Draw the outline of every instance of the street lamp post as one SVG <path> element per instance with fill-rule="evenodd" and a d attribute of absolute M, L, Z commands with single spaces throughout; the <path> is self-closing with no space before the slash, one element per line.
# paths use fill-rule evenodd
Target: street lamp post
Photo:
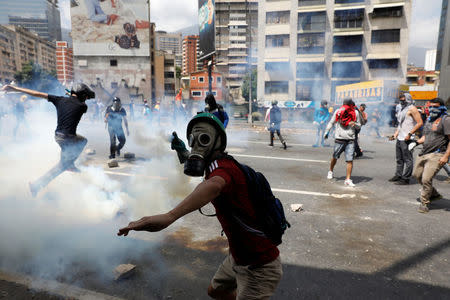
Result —
<path fill-rule="evenodd" d="M 251 15 L 248 0 L 246 0 L 246 8 L 248 16 L 249 40 L 249 51 L 248 60 L 249 80 L 249 106 L 248 123 L 252 124 L 253 123 L 252 114 L 252 44 L 252 36 L 251 19 Z"/>

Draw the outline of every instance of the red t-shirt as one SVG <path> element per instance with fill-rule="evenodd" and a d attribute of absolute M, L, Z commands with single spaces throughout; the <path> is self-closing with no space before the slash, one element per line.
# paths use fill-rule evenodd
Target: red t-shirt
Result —
<path fill-rule="evenodd" d="M 226 185 L 222 190 L 220 196 L 211 202 L 216 210 L 217 217 L 228 239 L 230 251 L 234 259 L 238 265 L 252 265 L 257 266 L 266 264 L 276 259 L 279 255 L 279 250 L 268 238 L 250 233 L 230 215 L 230 212 L 238 212 L 239 218 L 248 226 L 257 230 L 255 211 L 249 198 L 245 176 L 241 170 L 229 159 L 220 159 L 213 162 L 207 167 L 206 174 L 206 180 L 218 175 L 225 180 Z"/>

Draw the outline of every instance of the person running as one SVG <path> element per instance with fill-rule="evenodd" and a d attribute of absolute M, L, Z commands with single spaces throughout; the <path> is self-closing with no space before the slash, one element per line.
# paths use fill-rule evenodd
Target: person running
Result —
<path fill-rule="evenodd" d="M 413 172 L 413 175 L 422 186 L 420 198 L 421 204 L 418 211 L 425 214 L 429 211 L 431 202 L 442 198 L 441 194 L 433 187 L 432 180 L 442 167 L 448 163 L 450 156 L 450 118 L 447 113 L 447 109 L 443 100 L 438 97 L 430 101 L 429 112 L 429 116 L 424 126 L 423 135 L 416 143 L 423 144 L 423 149 L 416 161 Z"/>
<path fill-rule="evenodd" d="M 284 140 L 281 134 L 281 130 L 282 114 L 280 109 L 277 105 L 279 101 L 272 101 L 272 106 L 270 109 L 268 117 L 269 117 L 269 125 L 268 129 L 270 132 L 270 142 L 269 146 L 273 146 L 274 136 L 276 131 L 280 141 L 282 144 L 284 149 L 286 150 L 287 148 L 286 142 Z"/>
<path fill-rule="evenodd" d="M 122 107 L 120 98 L 116 97 L 113 100 L 113 104 L 107 107 L 105 114 L 105 123 L 107 123 L 108 132 L 110 137 L 110 154 L 109 158 L 113 160 L 116 156 L 120 156 L 120 150 L 124 147 L 126 140 L 122 125 L 122 119 L 124 123 L 128 137 L 129 133 L 128 122 L 126 116 L 126 110 Z M 116 145 L 116 137 L 120 144 Z"/>
<path fill-rule="evenodd" d="M 334 172 L 334 168 L 341 154 L 345 151 L 345 157 L 347 165 L 346 170 L 346 178 L 344 182 L 344 185 L 351 187 L 355 186 L 351 178 L 353 166 L 355 133 L 357 129 L 360 129 L 361 125 L 360 115 L 356 111 L 355 104 L 352 99 L 344 99 L 343 106 L 336 110 L 327 126 L 324 138 L 328 139 L 329 133 L 333 126 L 335 127 L 335 143 L 333 156 L 330 163 L 330 169 L 327 176 L 329 180 L 333 179 Z"/>
<path fill-rule="evenodd" d="M 317 127 L 316 142 L 313 146 L 314 147 L 319 147 L 320 142 L 320 146 L 324 147 L 324 135 L 325 131 L 330 115 L 330 114 L 327 107 L 329 103 L 325 100 L 323 100 L 320 105 L 320 108 L 315 110 L 314 116 L 314 120 L 313 124 Z"/>
<path fill-rule="evenodd" d="M 359 108 L 356 111 L 359 115 L 361 122 L 361 127 L 366 124 L 368 120 L 368 116 L 366 112 L 365 114 L 366 105 L 365 104 L 361 104 Z M 359 158 L 359 157 L 363 156 L 363 152 L 359 145 L 359 134 L 361 130 L 361 128 L 355 130 L 355 158 Z"/>
<path fill-rule="evenodd" d="M 28 94 L 33 97 L 47 99 L 56 107 L 57 117 L 57 127 L 55 131 L 55 140 L 61 148 L 61 154 L 60 161 L 50 170 L 36 181 L 28 184 L 32 195 L 34 198 L 40 190 L 46 186 L 55 178 L 65 171 L 79 172 L 78 168 L 75 167 L 74 163 L 81 153 L 87 143 L 87 139 L 82 136 L 76 134 L 76 130 L 81 118 L 87 111 L 87 106 L 85 101 L 95 97 L 95 93 L 86 85 L 82 83 L 78 83 L 73 86 L 70 92 L 70 96 L 66 97 L 51 95 L 37 91 L 8 85 L 4 86 L 2 90 L 7 92 L 14 91 Z"/>
<path fill-rule="evenodd" d="M 210 202 L 214 205 L 218 219 L 228 240 L 229 246 L 229 253 L 214 275 L 208 288 L 208 295 L 215 299 L 269 299 L 273 294 L 282 276 L 282 266 L 277 245 L 265 233 L 261 227 L 257 215 L 257 209 L 253 203 L 245 174 L 234 159 L 226 154 L 227 136 L 222 122 L 212 114 L 206 113 L 199 113 L 189 123 L 187 129 L 187 137 L 191 148 L 190 152 L 184 147 L 184 143 L 177 138 L 172 141 L 172 149 L 179 148 L 184 157 L 184 174 L 191 176 L 205 176 L 205 180 L 201 183 L 182 201 L 172 210 L 163 214 L 143 217 L 139 220 L 131 222 L 117 232 L 119 236 L 127 236 L 131 230 L 155 232 L 163 230 L 185 215 L 199 209 Z"/>
<path fill-rule="evenodd" d="M 388 180 L 398 185 L 408 185 L 412 174 L 414 164 L 413 161 L 413 153 L 408 147 L 416 132 L 421 128 L 423 124 L 421 116 L 417 108 L 413 104 L 411 95 L 407 93 L 400 96 L 397 111 L 398 126 L 394 135 L 391 139 L 396 140 L 396 170 L 395 175 Z"/>

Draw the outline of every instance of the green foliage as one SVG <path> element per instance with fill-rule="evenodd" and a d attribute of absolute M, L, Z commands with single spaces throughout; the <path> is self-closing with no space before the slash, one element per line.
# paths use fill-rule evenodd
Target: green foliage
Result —
<path fill-rule="evenodd" d="M 36 64 L 32 61 L 30 61 L 23 65 L 22 70 L 15 73 L 14 77 L 18 85 L 33 89 L 44 91 L 52 90 L 58 85 L 59 85 L 56 79 L 56 70 L 53 70 L 50 72 L 43 70 L 40 65 Z"/>
<path fill-rule="evenodd" d="M 182 70 L 181 67 L 177 66 L 176 67 L 176 78 L 179 79 L 181 78 L 181 74 Z"/>
<path fill-rule="evenodd" d="M 250 77 L 248 73 L 243 79 L 242 92 L 243 97 L 248 101 L 249 101 L 250 81 Z M 253 68 L 251 73 L 252 91 L 252 98 L 255 99 L 257 98 L 257 72 L 256 68 Z"/>

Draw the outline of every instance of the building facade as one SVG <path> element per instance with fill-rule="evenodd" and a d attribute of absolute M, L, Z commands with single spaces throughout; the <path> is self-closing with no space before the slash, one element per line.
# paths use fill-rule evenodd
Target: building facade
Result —
<path fill-rule="evenodd" d="M 47 40 L 52 41 L 61 40 L 61 28 L 60 13 L 57 0 L 21 0 L 7 1 L 0 1 L 0 24 L 5 25 L 14 25 L 21 26 L 31 31 L 36 33 L 41 37 Z"/>
<path fill-rule="evenodd" d="M 183 38 L 182 49 L 182 75 L 188 75 L 193 72 L 197 71 L 199 67 L 198 61 L 199 47 L 199 35 L 190 35 Z"/>
<path fill-rule="evenodd" d="M 272 100 L 285 101 L 319 102 L 324 99 L 334 102 L 336 86 L 379 79 L 398 81 L 399 85 L 405 81 L 407 65 L 408 41 L 411 7 L 410 1 L 399 2 L 388 0 L 272 0 L 258 2 L 258 49 L 265 49 L 258 52 L 258 103 L 266 105 Z"/>
<path fill-rule="evenodd" d="M 440 24 L 439 30 L 437 50 L 436 59 L 436 70 L 441 72 L 440 73 L 439 96 L 445 100 L 446 100 L 450 97 L 450 22 L 448 21 L 448 17 L 450 14 L 448 0 L 443 0 L 442 5 Z M 450 103 L 447 101 L 447 105 L 450 105 Z"/>
<path fill-rule="evenodd" d="M 158 49 L 155 53 L 155 79 L 156 99 L 162 103 L 167 102 L 174 100 L 175 94 L 175 84 L 176 80 L 175 63 L 175 55 L 164 51 L 158 51 Z"/>
<path fill-rule="evenodd" d="M 155 49 L 167 52 L 167 53 L 171 53 L 175 55 L 175 64 L 178 68 L 182 66 L 182 37 L 181 33 L 168 33 L 164 31 L 155 31 Z"/>
<path fill-rule="evenodd" d="M 258 36 L 257 32 L 258 26 L 258 0 L 215 0 L 216 24 L 216 62 L 217 70 L 225 76 L 228 89 L 233 98 L 239 98 L 241 94 L 241 90 L 243 79 L 249 72 L 250 60 L 253 67 L 256 67 L 257 55 L 257 40 Z"/>
<path fill-rule="evenodd" d="M 425 67 L 424 65 L 425 70 L 430 71 L 434 71 L 436 66 L 436 60 L 437 50 L 435 49 L 430 49 L 432 50 L 427 50 L 425 56 Z"/>
<path fill-rule="evenodd" d="M 14 80 L 14 73 L 22 70 L 23 65 L 31 61 L 41 66 L 42 69 L 48 72 L 56 72 L 56 49 L 55 44 L 44 39 L 24 28 L 12 25 L 0 26 L 0 82 L 7 83 Z"/>
<path fill-rule="evenodd" d="M 208 94 L 209 90 L 208 73 L 206 70 L 194 72 L 190 74 L 190 99 L 194 100 L 203 101 Z M 222 73 L 212 72 L 212 93 L 217 101 L 224 101 L 224 85 Z"/>
<path fill-rule="evenodd" d="M 56 65 L 57 77 L 58 81 L 64 85 L 69 86 L 73 81 L 73 49 L 69 46 L 68 42 L 62 41 L 56 41 L 56 59 L 57 67 Z"/>

